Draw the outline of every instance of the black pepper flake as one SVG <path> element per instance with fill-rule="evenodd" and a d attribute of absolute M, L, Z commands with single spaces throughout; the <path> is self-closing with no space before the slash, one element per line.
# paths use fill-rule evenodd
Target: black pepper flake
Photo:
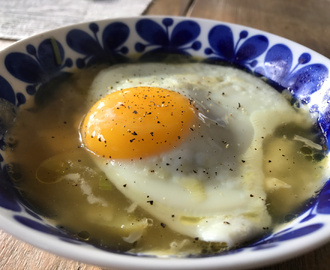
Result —
<path fill-rule="evenodd" d="M 165 228 L 166 226 L 166 224 L 162 223 L 160 224 L 162 228 Z"/>
<path fill-rule="evenodd" d="M 231 224 L 227 221 L 222 222 L 227 225 L 229 225 Z"/>
<path fill-rule="evenodd" d="M 123 187 L 126 187 L 127 185 L 128 184 L 124 184 Z"/>
<path fill-rule="evenodd" d="M 173 218 L 176 216 L 173 214 L 170 216 Z"/>
<path fill-rule="evenodd" d="M 131 134 L 133 135 L 137 135 L 137 133 L 135 131 Z"/>
<path fill-rule="evenodd" d="M 250 194 L 250 197 L 254 197 L 254 195 L 252 194 Z"/>
<path fill-rule="evenodd" d="M 149 203 L 151 205 L 153 205 L 154 201 L 153 200 L 150 200 L 146 202 Z"/>
<path fill-rule="evenodd" d="M 198 241 L 199 239 L 199 237 L 195 237 L 195 240 Z"/>
<path fill-rule="evenodd" d="M 132 112 L 135 114 L 137 114 L 137 111 L 135 110 Z"/>
<path fill-rule="evenodd" d="M 131 139 L 130 141 L 131 143 L 136 139 Z"/>
<path fill-rule="evenodd" d="M 78 162 L 81 162 L 81 159 L 78 159 Z"/>
<path fill-rule="evenodd" d="M 151 136 L 155 135 L 154 134 L 154 132 L 150 132 Z"/>
<path fill-rule="evenodd" d="M 242 163 L 245 163 L 247 161 L 243 160 L 242 159 Z"/>
<path fill-rule="evenodd" d="M 268 159 L 268 163 L 271 163 L 273 161 L 269 160 Z"/>

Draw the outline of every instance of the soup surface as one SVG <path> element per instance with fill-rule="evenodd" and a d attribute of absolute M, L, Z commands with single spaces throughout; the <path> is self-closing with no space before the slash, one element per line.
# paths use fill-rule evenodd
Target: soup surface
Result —
<path fill-rule="evenodd" d="M 6 159 L 11 162 L 13 180 L 22 194 L 35 210 L 52 223 L 77 238 L 113 251 L 148 254 L 184 256 L 218 252 L 239 246 L 270 232 L 283 223 L 299 209 L 307 199 L 315 195 L 322 185 L 329 164 L 320 139 L 320 133 L 306 108 L 290 104 L 291 98 L 287 92 L 280 94 L 260 79 L 234 68 L 198 63 L 138 63 L 95 68 L 77 72 L 66 82 L 52 91 L 52 95 L 43 94 L 34 107 L 22 108 L 14 126 L 7 136 L 8 148 Z"/>

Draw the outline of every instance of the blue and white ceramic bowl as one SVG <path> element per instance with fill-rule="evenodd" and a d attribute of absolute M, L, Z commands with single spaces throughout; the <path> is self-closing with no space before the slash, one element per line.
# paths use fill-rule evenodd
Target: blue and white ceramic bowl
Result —
<path fill-rule="evenodd" d="M 15 114 L 18 108 L 33 102 L 36 93 L 46 87 L 47 83 L 61 80 L 76 69 L 83 69 L 95 63 L 104 62 L 111 65 L 121 61 L 129 61 L 131 57 L 147 59 L 160 52 L 167 54 L 176 53 L 196 56 L 206 59 L 214 59 L 234 65 L 260 76 L 264 76 L 279 91 L 288 88 L 296 98 L 309 105 L 310 110 L 319 114 L 318 120 L 325 137 L 329 140 L 330 120 L 330 60 L 309 49 L 290 41 L 268 33 L 242 26 L 216 21 L 176 17 L 137 17 L 93 22 L 70 26 L 38 35 L 19 42 L 0 53 L 0 98 L 5 99 L 9 102 L 8 110 Z M 65 257 L 99 266 L 132 269 L 240 269 L 261 266 L 285 260 L 316 248 L 330 240 L 330 182 L 326 183 L 317 198 L 311 199 L 307 207 L 295 219 L 282 229 L 251 245 L 215 256 L 196 258 L 177 258 L 165 259 L 118 254 L 103 250 L 71 238 L 63 232 L 47 223 L 25 205 L 6 175 L 8 170 L 3 152 L 4 142 L 3 138 L 7 128 L 3 121 L 0 121 L 0 227 L 9 233 L 35 246 Z"/>

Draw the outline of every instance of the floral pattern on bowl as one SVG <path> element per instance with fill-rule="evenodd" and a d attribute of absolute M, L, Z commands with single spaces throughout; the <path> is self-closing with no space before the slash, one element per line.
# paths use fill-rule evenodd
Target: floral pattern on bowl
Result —
<path fill-rule="evenodd" d="M 52 94 L 49 85 L 58 84 L 70 77 L 75 69 L 82 69 L 97 63 L 105 63 L 111 65 L 123 62 L 133 62 L 137 58 L 141 60 L 159 59 L 168 54 L 178 54 L 188 56 L 195 56 L 207 62 L 212 61 L 234 66 L 264 78 L 279 91 L 289 89 L 295 98 L 308 105 L 312 113 L 318 113 L 318 120 L 325 142 L 329 140 L 330 122 L 329 93 L 330 85 L 329 72 L 330 60 L 306 48 L 290 41 L 267 33 L 243 26 L 227 24 L 222 22 L 174 17 L 140 17 L 87 23 L 59 29 L 24 40 L 0 53 L 1 64 L 0 69 L 0 99 L 4 100 L 14 119 L 17 108 L 33 102 L 42 102 L 43 96 Z M 26 241 L 59 254 L 69 256 L 75 259 L 104 266 L 111 266 L 113 261 L 118 262 L 122 259 L 118 254 L 113 254 L 72 239 L 59 229 L 51 226 L 30 209 L 14 188 L 8 179 L 11 164 L 6 164 L 4 151 L 6 147 L 4 136 L 11 121 L 0 120 L 0 219 L 3 229 Z M 209 265 L 224 269 L 234 261 L 239 261 L 248 268 L 255 264 L 250 259 L 245 263 L 247 256 L 252 256 L 259 265 L 266 264 L 268 259 L 279 261 L 284 254 L 293 256 L 324 243 L 323 238 L 330 237 L 330 182 L 327 182 L 316 198 L 311 199 L 308 204 L 288 226 L 245 247 L 209 257 Z M 186 263 L 192 270 L 201 267 L 203 261 L 182 259 L 180 263 Z M 125 266 L 134 267 L 137 257 L 132 255 Z M 162 262 L 164 268 L 177 266 L 173 261 Z M 77 252 L 66 254 L 71 247 L 79 245 Z M 30 235 L 44 239 L 38 244 Z M 93 256 L 97 257 L 98 261 L 93 260 Z"/>

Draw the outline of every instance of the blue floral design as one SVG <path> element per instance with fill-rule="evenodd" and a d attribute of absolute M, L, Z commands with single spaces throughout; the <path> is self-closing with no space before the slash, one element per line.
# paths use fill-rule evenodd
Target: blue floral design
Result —
<path fill-rule="evenodd" d="M 128 26 L 121 22 L 114 22 L 105 27 L 102 34 L 102 42 L 99 41 L 97 34 L 99 31 L 99 26 L 95 23 L 91 23 L 88 28 L 93 32 L 93 36 L 82 30 L 74 29 L 68 32 L 66 39 L 68 46 L 75 51 L 85 56 L 76 60 L 76 64 L 78 68 L 82 68 L 96 64 L 101 63 L 114 64 L 120 62 L 125 62 L 129 60 L 123 55 L 128 53 L 128 49 L 126 46 L 122 46 L 128 38 L 130 31 Z"/>
<path fill-rule="evenodd" d="M 4 99 L 8 101 L 17 107 L 26 102 L 26 98 L 25 98 L 24 94 L 20 93 L 15 93 L 12 87 L 6 79 L 0 75 L 0 99 Z"/>
<path fill-rule="evenodd" d="M 313 93 L 319 90 L 328 76 L 328 70 L 323 64 L 313 64 L 305 65 L 311 61 L 311 55 L 308 53 L 301 54 L 296 65 L 292 68 L 293 62 L 293 55 L 291 50 L 285 44 L 277 44 L 268 49 L 264 62 L 264 66 L 256 68 L 255 71 L 275 82 L 284 88 L 288 88 L 296 97 L 307 103 L 309 102 L 309 96 Z M 303 64 L 305 67 L 300 68 Z"/>
<path fill-rule="evenodd" d="M 22 209 L 18 203 L 17 195 L 16 191 L 13 187 L 12 183 L 8 180 L 7 176 L 5 176 L 4 169 L 0 169 L 0 207 L 11 210 L 15 212 L 20 212 Z M 2 159 L 1 155 L 0 159 Z"/>
<path fill-rule="evenodd" d="M 192 49 L 198 51 L 201 47 L 201 42 L 196 40 L 201 31 L 199 24 L 191 20 L 185 20 L 174 25 L 174 20 L 170 18 L 166 18 L 162 20 L 162 25 L 150 19 L 141 19 L 136 24 L 136 30 L 140 37 L 149 43 L 144 44 L 138 41 L 135 45 L 135 50 L 140 53 L 145 51 L 147 47 L 152 47 L 152 49 L 148 51 L 141 56 L 141 60 L 150 60 L 155 58 L 159 60 L 167 54 L 177 54 L 189 56 L 190 55 L 186 50 Z"/>
<path fill-rule="evenodd" d="M 263 54 L 266 50 L 269 44 L 268 38 L 263 35 L 255 35 L 248 38 L 248 31 L 242 31 L 240 32 L 238 41 L 235 44 L 233 32 L 232 32 L 231 28 L 225 25 L 216 25 L 209 31 L 208 36 L 209 44 L 211 48 L 205 48 L 205 54 L 212 56 L 207 60 L 218 61 L 224 61 L 242 67 L 250 69 L 250 67 L 255 67 L 259 62 L 255 59 Z M 240 44 L 244 39 L 245 41 L 240 46 Z"/>
<path fill-rule="evenodd" d="M 18 52 L 9 53 L 5 59 L 5 65 L 9 73 L 18 79 L 28 84 L 25 91 L 30 95 L 34 95 L 38 89 L 39 96 L 46 94 L 43 92 L 49 92 L 49 85 L 53 85 L 62 81 L 68 77 L 69 73 L 63 72 L 63 68 L 72 66 L 72 62 L 71 58 L 65 59 L 64 54 L 64 50 L 61 44 L 54 39 L 49 38 L 41 42 L 37 48 L 29 43 L 26 48 L 27 54 Z M 22 103 L 26 99 L 21 94 L 17 94 L 18 103 Z M 13 102 L 13 93 L 9 90 L 8 97 L 10 102 Z M 1 81 L 2 85 L 6 85 L 5 81 Z"/>
<path fill-rule="evenodd" d="M 308 225 L 294 230 L 291 228 L 282 231 L 274 234 L 270 237 L 257 242 L 251 245 L 251 246 L 255 247 L 254 250 L 264 249 L 276 246 L 276 243 L 290 240 L 298 238 L 315 232 L 322 228 L 325 225 L 322 223 L 316 223 L 314 224 Z"/>
<path fill-rule="evenodd" d="M 37 231 L 42 232 L 53 235 L 60 236 L 64 237 L 67 236 L 64 232 L 62 232 L 56 228 L 49 225 L 46 225 L 42 223 L 39 221 L 19 215 L 14 215 L 14 219 L 18 221 L 20 223 L 24 225 Z"/>
<path fill-rule="evenodd" d="M 313 103 L 315 104 L 310 104 L 310 111 L 313 113 L 318 113 L 318 123 L 324 137 L 326 138 L 327 142 L 330 142 L 330 92 L 329 90 L 324 93 L 324 95 L 320 98 L 322 99 L 318 99 Z M 327 150 L 329 151 L 329 145 Z"/>

